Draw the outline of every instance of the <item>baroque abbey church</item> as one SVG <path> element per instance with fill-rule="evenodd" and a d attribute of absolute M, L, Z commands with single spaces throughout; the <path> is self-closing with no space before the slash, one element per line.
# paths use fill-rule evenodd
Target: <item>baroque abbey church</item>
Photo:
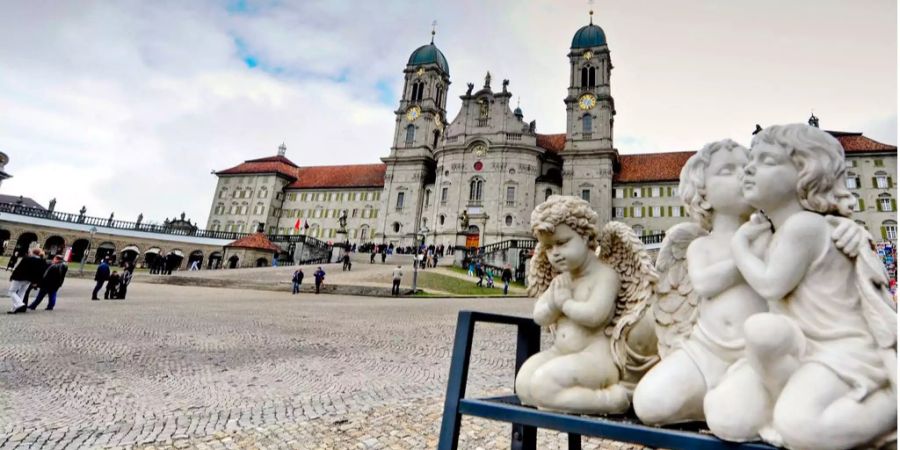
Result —
<path fill-rule="evenodd" d="M 216 173 L 218 181 L 209 216 L 208 229 L 251 233 L 260 227 L 270 234 L 306 234 L 324 241 L 338 241 L 338 218 L 345 213 L 350 243 L 392 243 L 400 246 L 413 245 L 414 236 L 424 236 L 427 244 L 479 246 L 511 239 L 532 239 L 529 223 L 531 210 L 552 194 L 576 195 L 590 202 L 603 221 L 618 220 L 631 225 L 639 235 L 658 235 L 687 216 L 676 194 L 680 169 L 693 152 L 622 155 L 615 149 L 613 136 L 615 109 L 610 80 L 612 66 L 607 39 L 601 27 L 591 23 L 575 31 L 568 53 L 569 84 L 563 102 L 567 119 L 565 134 L 540 134 L 518 106 L 513 108 L 507 80 L 494 80 L 488 72 L 481 86 L 469 83 L 462 93 L 462 108 L 451 117 L 446 110 L 447 96 L 464 89 L 451 89 L 450 62 L 433 42 L 413 50 L 403 71 L 404 89 L 396 111 L 393 144 L 381 164 L 330 166 L 298 166 L 286 157 L 284 144 L 275 156 L 250 160 Z M 896 241 L 895 203 L 892 186 L 896 173 L 896 147 L 872 140 L 859 133 L 831 132 L 844 146 L 859 201 L 859 222 L 864 223 L 873 235 Z"/>

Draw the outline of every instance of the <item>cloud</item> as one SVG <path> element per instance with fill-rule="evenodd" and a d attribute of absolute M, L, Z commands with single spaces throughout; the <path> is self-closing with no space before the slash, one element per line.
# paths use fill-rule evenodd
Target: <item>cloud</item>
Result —
<path fill-rule="evenodd" d="M 438 20 L 436 42 L 449 60 L 452 84 L 448 98 L 449 117 L 456 116 L 467 81 L 480 85 L 486 70 L 491 70 L 496 88 L 506 77 L 528 120 L 538 120 L 538 132 L 562 132 L 565 128 L 564 100 L 569 75 L 566 55 L 573 32 L 588 21 L 583 3 L 550 1 L 444 2 L 333 2 L 253 1 L 131 2 L 11 2 L 0 19 L 0 149 L 11 157 L 3 193 L 30 196 L 44 203 L 56 196 L 59 210 L 75 211 L 86 204 L 90 214 L 131 218 L 142 212 L 149 220 L 171 217 L 182 212 L 205 225 L 216 178 L 209 174 L 251 158 L 272 155 L 283 140 L 290 158 L 302 165 L 376 162 L 389 153 L 403 69 L 411 51 L 430 40 L 431 20 Z M 804 121 L 813 109 L 825 128 L 861 131 L 883 142 L 896 143 L 896 4 L 886 0 L 858 3 L 766 0 L 747 5 L 692 0 L 647 7 L 636 2 L 614 1 L 597 8 L 594 19 L 606 32 L 613 59 L 612 92 L 616 103 L 615 142 L 622 153 L 694 149 L 711 140 L 729 136 L 746 143 L 755 124 Z"/>

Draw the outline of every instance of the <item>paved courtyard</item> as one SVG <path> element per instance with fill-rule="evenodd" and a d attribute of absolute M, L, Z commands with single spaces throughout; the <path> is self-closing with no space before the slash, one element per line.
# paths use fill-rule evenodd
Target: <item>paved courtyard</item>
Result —
<path fill-rule="evenodd" d="M 529 299 L 404 299 L 333 296 L 175 286 L 134 283 L 126 301 L 89 301 L 91 281 L 70 279 L 63 288 L 57 308 L 52 313 L 42 309 L 22 315 L 0 317 L 0 448 L 276 448 L 325 449 L 380 448 L 403 449 L 432 448 L 436 445 L 457 310 L 466 308 L 527 316 L 532 304 Z M 514 329 L 496 326 L 477 327 L 469 395 L 510 393 L 513 382 Z M 508 426 L 473 418 L 463 423 L 461 448 L 509 448 Z M 565 440 L 556 433 L 541 432 L 541 448 L 565 448 Z M 585 448 L 619 446 L 591 440 Z"/>

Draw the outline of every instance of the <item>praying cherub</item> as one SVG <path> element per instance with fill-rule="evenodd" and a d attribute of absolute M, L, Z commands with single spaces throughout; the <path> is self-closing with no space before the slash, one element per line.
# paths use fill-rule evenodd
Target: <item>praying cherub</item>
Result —
<path fill-rule="evenodd" d="M 585 414 L 623 413 L 629 408 L 631 392 L 636 381 L 656 360 L 656 342 L 652 320 L 643 320 L 656 276 L 649 256 L 632 230 L 622 223 L 610 222 L 600 231 L 598 216 L 586 201 L 575 197 L 555 195 L 536 207 L 531 216 L 532 230 L 538 241 L 529 271 L 529 295 L 537 297 L 534 312 L 534 322 L 550 328 L 554 338 L 552 347 L 533 356 L 524 363 L 516 377 L 516 391 L 522 403 L 542 409 Z"/>

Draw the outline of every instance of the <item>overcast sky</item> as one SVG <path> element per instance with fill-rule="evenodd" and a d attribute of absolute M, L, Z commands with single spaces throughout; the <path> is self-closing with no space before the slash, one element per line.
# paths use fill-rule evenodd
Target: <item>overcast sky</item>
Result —
<path fill-rule="evenodd" d="M 154 221 L 185 212 L 204 227 L 216 180 L 210 171 L 228 168 L 246 159 L 272 155 L 284 140 L 289 158 L 299 165 L 375 163 L 389 152 L 404 67 L 411 51 L 428 42 L 432 19 L 438 21 L 436 43 L 448 59 L 452 81 L 448 111 L 453 119 L 468 81 L 480 85 L 488 69 L 496 80 L 510 79 L 510 91 L 520 99 L 526 121 L 537 120 L 538 133 L 564 132 L 568 65 L 566 55 L 574 32 L 588 21 L 586 1 L 249 1 L 38 1 L 0 0 L 0 149 L 11 157 L 6 171 L 14 176 L 3 183 L 0 193 L 32 197 L 42 204 L 57 197 L 57 210 L 76 211 L 86 204 L 89 214 L 133 221 L 139 213 Z M 730 137 L 747 144 L 754 125 L 805 121 L 813 109 L 825 129 L 859 131 L 884 143 L 897 144 L 897 9 L 896 0 L 597 1 L 594 20 L 606 33 L 613 63 L 611 87 L 616 106 L 615 144 L 621 153 L 661 152 L 694 149 L 711 140 Z"/>

